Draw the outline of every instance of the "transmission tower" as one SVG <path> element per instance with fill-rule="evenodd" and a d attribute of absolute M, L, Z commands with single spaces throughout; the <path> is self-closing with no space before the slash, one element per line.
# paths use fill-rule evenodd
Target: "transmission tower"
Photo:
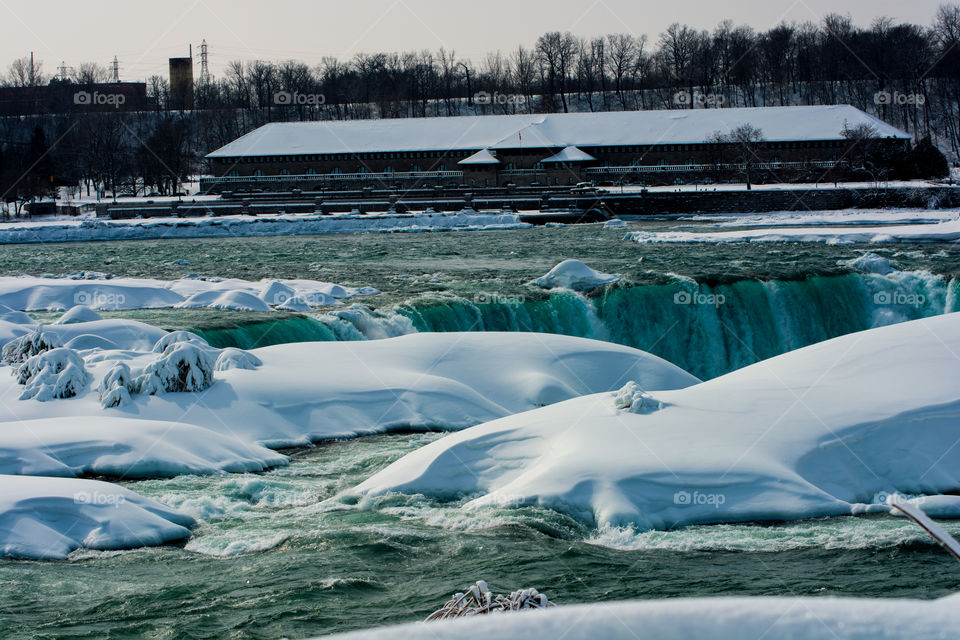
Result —
<path fill-rule="evenodd" d="M 201 81 L 208 82 L 210 78 L 208 59 L 208 46 L 205 39 L 201 42 L 201 52 L 200 56 L 201 60 L 201 68 L 200 75 Z"/>
<path fill-rule="evenodd" d="M 119 83 L 119 67 L 118 58 L 115 56 L 113 60 L 113 83 Z"/>

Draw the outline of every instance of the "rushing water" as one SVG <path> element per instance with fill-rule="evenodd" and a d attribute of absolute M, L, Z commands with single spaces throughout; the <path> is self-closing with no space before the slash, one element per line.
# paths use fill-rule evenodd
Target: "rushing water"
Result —
<path fill-rule="evenodd" d="M 406 433 L 327 443 L 294 452 L 291 466 L 261 474 L 193 477 L 126 483 L 129 488 L 195 515 L 203 522 L 186 546 L 104 553 L 78 552 L 66 563 L 0 561 L 0 638 L 294 638 L 423 618 L 454 592 L 483 577 L 499 592 L 533 585 L 560 603 L 717 594 L 778 594 L 936 597 L 960 588 L 957 564 L 908 520 L 887 516 L 692 527 L 674 531 L 593 530 L 554 511 L 536 508 L 463 510 L 460 503 L 437 503 L 418 496 L 395 496 L 353 504 L 336 496 L 401 456 L 441 435 Z M 417 331 L 546 331 L 608 340 L 652 351 L 705 378 L 823 339 L 892 322 L 960 310 L 960 256 L 952 245 L 829 246 L 825 245 L 637 245 L 622 240 L 622 234 L 588 226 L 506 232 L 117 242 L 2 248 L 0 274 L 90 271 L 170 279 L 192 273 L 251 279 L 297 277 L 376 287 L 385 293 L 350 306 L 304 315 L 198 311 L 144 310 L 107 314 L 139 319 L 162 327 L 193 329 L 218 346 L 253 347 L 292 341 L 377 339 Z M 564 258 L 579 258 L 596 269 L 621 274 L 625 281 L 592 296 L 539 291 L 527 284 Z M 869 249 L 894 261 L 902 271 L 886 276 L 855 273 L 845 264 Z M 669 220 L 641 223 L 649 230 L 673 225 Z M 946 523 L 948 530 L 960 535 L 960 523 Z"/>
<path fill-rule="evenodd" d="M 459 503 L 438 503 L 416 496 L 393 496 L 357 505 L 335 499 L 337 492 L 357 483 L 401 455 L 437 438 L 440 434 L 401 434 L 330 443 L 295 453 L 292 466 L 262 474 L 180 478 L 126 483 L 128 487 L 204 519 L 187 546 L 119 552 L 77 552 L 68 563 L 0 562 L 0 638 L 293 638 L 423 618 L 455 592 L 483 577 L 499 592 L 535 585 L 559 603 L 722 594 L 779 594 L 937 597 L 960 588 L 956 562 L 906 519 L 886 516 L 836 518 L 783 524 L 702 526 L 667 532 L 595 531 L 545 508 L 462 510 Z M 960 535 L 960 524 L 948 523 L 948 530 Z"/>

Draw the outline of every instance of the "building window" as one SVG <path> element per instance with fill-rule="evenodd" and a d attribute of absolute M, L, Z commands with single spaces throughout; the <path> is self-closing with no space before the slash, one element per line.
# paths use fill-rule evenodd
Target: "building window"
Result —
<path fill-rule="evenodd" d="M 290 173 L 289 169 L 285 168 L 284 168 L 280 170 L 279 175 L 286 176 L 290 175 Z"/>
<path fill-rule="evenodd" d="M 393 167 L 388 165 L 383 169 L 383 173 L 394 173 L 395 171 Z"/>
<path fill-rule="evenodd" d="M 264 174 L 263 170 L 258 168 L 258 169 L 255 170 L 253 174 L 256 177 L 262 177 Z"/>
<path fill-rule="evenodd" d="M 333 167 L 330 173 L 334 175 L 339 175 L 343 172 L 342 171 L 339 167 Z"/>
<path fill-rule="evenodd" d="M 305 175 L 316 175 L 316 171 L 314 168 L 310 167 L 305 170 Z"/>
<path fill-rule="evenodd" d="M 228 172 L 227 176 L 230 177 L 238 177 L 240 172 L 236 169 L 232 169 Z"/>
<path fill-rule="evenodd" d="M 422 170 L 420 166 L 421 165 L 416 164 L 412 165 L 412 166 L 410 170 L 413 172 L 421 172 Z"/>

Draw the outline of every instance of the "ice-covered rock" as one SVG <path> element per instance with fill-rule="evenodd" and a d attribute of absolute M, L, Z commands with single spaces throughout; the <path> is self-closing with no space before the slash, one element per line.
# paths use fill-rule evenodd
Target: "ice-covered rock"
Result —
<path fill-rule="evenodd" d="M 595 271 L 579 260 L 568 259 L 560 263 L 543 276 L 533 281 L 534 285 L 545 289 L 564 288 L 582 292 L 590 291 L 599 287 L 620 280 L 619 276 Z"/>
<path fill-rule="evenodd" d="M 623 220 L 618 218 L 613 218 L 613 219 L 606 221 L 603 226 L 604 229 L 622 229 L 627 227 L 627 223 Z"/>
<path fill-rule="evenodd" d="M 310 311 L 312 307 L 305 298 L 294 296 L 285 299 L 282 303 L 278 304 L 276 308 L 279 310 L 297 312 L 303 312 Z M 331 299 L 331 304 L 335 303 L 336 299 Z"/>
<path fill-rule="evenodd" d="M 90 382 L 90 377 L 85 368 L 83 360 L 75 350 L 61 347 L 49 350 L 31 357 L 19 366 L 15 373 L 18 383 L 26 387 L 20 396 L 19 400 L 35 399 L 41 402 L 55 399 L 70 398 L 78 395 Z"/>
<path fill-rule="evenodd" d="M 158 358 L 146 366 L 135 382 L 135 386 L 139 393 L 153 395 L 164 392 L 193 392 L 205 390 L 212 385 L 215 361 L 209 349 L 190 342 L 177 342 L 168 346 Z"/>
<path fill-rule="evenodd" d="M 70 552 L 82 548 L 107 550 L 159 545 L 187 539 L 196 523 L 191 517 L 111 483 L 84 479 L 2 475 L 0 481 L 0 557 L 47 559 L 65 559 Z"/>
<path fill-rule="evenodd" d="M 195 308 L 206 308 L 224 310 L 256 312 L 268 312 L 272 310 L 269 304 L 252 293 L 238 290 L 226 291 L 211 290 L 197 293 L 182 302 L 175 305 L 176 308 L 188 309 Z"/>
<path fill-rule="evenodd" d="M 869 252 L 851 260 L 845 261 L 844 264 L 860 272 L 881 275 L 887 275 L 897 270 L 895 265 L 888 259 L 873 252 Z"/>
<path fill-rule="evenodd" d="M 286 456 L 256 444 L 245 442 L 232 435 L 177 421 L 159 421 L 124 415 L 122 411 L 111 411 L 97 416 L 73 416 L 68 419 L 48 418 L 0 423 L 0 474 L 71 477 L 91 474 L 129 479 L 171 477 L 186 474 L 203 474 L 259 472 L 269 468 L 288 464 Z"/>
<path fill-rule="evenodd" d="M 214 367 L 215 371 L 225 371 L 233 369 L 250 370 L 256 369 L 264 364 L 259 358 L 250 352 L 235 348 L 224 348 L 217 357 Z"/>
<path fill-rule="evenodd" d="M 265 282 L 259 296 L 266 303 L 271 306 L 277 307 L 281 306 L 290 299 L 298 296 L 297 291 L 292 287 L 278 280 L 270 280 Z"/>
<path fill-rule="evenodd" d="M 617 408 L 633 407 L 638 388 L 629 385 L 619 393 L 588 396 L 496 420 L 448 436 L 409 454 L 358 487 L 360 494 L 395 492 L 441 497 L 479 495 L 467 506 L 533 504 L 552 507 L 599 526 L 623 526 L 646 530 L 707 523 L 810 518 L 861 513 L 881 494 L 936 495 L 957 491 L 960 481 L 960 359 L 960 312 L 845 335 L 772 358 L 702 383 L 677 390 L 654 392 L 662 406 L 650 414 L 637 415 Z"/>
<path fill-rule="evenodd" d="M 74 324 L 102 320 L 101 316 L 87 306 L 77 305 L 71 308 L 52 324 L 61 325 Z"/>
<path fill-rule="evenodd" d="M 52 349 L 62 346 L 62 341 L 55 335 L 44 332 L 43 327 L 39 325 L 30 333 L 8 341 L 2 348 L 2 362 L 10 364 L 23 363 L 32 357 Z"/>

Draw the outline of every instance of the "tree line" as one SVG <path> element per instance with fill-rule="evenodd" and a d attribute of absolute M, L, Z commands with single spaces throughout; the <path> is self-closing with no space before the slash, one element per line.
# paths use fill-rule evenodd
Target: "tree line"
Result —
<path fill-rule="evenodd" d="M 138 113 L 79 113 L 0 119 L 3 189 L 8 192 L 17 175 L 28 176 L 38 148 L 48 145 L 42 168 L 96 190 L 175 191 L 185 177 L 200 170 L 201 156 L 261 125 L 272 121 L 450 116 L 471 114 L 742 107 L 849 103 L 911 133 L 919 140 L 927 138 L 956 160 L 960 155 L 960 5 L 946 4 L 940 7 L 931 26 L 878 18 L 869 25 L 855 25 L 850 17 L 831 13 L 818 22 L 781 24 L 763 32 L 725 20 L 710 31 L 674 23 L 654 39 L 624 32 L 584 39 L 568 32 L 545 32 L 532 46 L 488 53 L 482 60 L 468 60 L 449 50 L 361 53 L 348 60 L 327 57 L 314 67 L 298 60 L 232 60 L 220 77 L 196 81 L 191 110 L 174 109 L 168 79 L 156 75 L 147 80 L 147 93 L 154 98 L 154 111 Z M 102 66 L 89 62 L 51 77 L 29 57 L 14 61 L 0 83 L 9 86 L 41 86 L 52 81 L 82 84 L 109 81 L 111 74 Z"/>

